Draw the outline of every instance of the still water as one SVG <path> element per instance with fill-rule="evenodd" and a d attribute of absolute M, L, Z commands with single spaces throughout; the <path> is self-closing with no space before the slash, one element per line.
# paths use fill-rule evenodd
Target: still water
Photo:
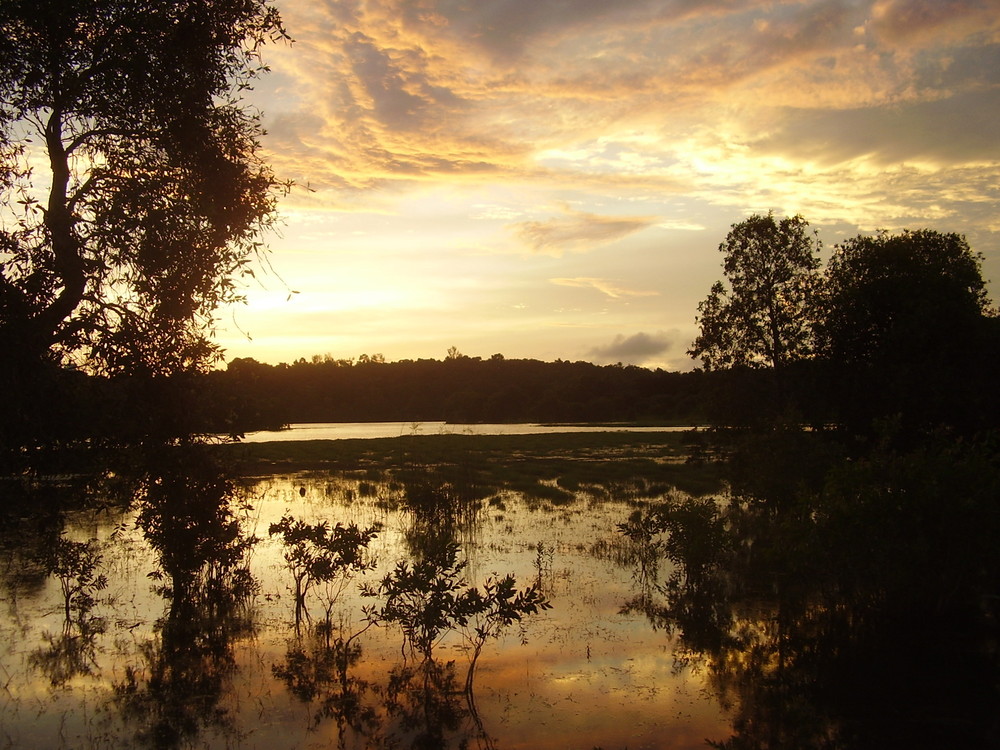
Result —
<path fill-rule="evenodd" d="M 282 431 L 260 431 L 247 434 L 243 442 L 269 442 L 280 441 L 384 438 L 415 435 L 457 434 L 480 435 L 522 435 L 621 431 L 638 432 L 666 432 L 687 431 L 692 427 L 644 427 L 617 425 L 568 425 L 525 423 L 521 424 L 466 424 L 439 422 L 356 422 L 352 423 L 297 423 Z"/>
<path fill-rule="evenodd" d="M 639 595 L 643 580 L 617 528 L 642 499 L 634 492 L 590 488 L 556 501 L 509 490 L 472 492 L 370 471 L 276 474 L 245 481 L 232 503 L 216 513 L 213 483 L 199 478 L 142 480 L 145 504 L 81 510 L 50 519 L 55 531 L 40 520 L 4 530 L 0 553 L 0 745 L 12 748 L 359 748 L 432 747 L 662 749 L 703 748 L 706 738 L 723 739 L 730 734 L 728 721 L 696 660 L 677 658 L 673 637 L 624 605 Z M 361 584 L 375 585 L 399 564 L 426 558 L 429 538 L 458 543 L 462 586 L 482 586 L 488 579 L 514 574 L 519 590 L 535 584 L 551 604 L 484 643 L 471 698 L 462 694 L 470 650 L 459 629 L 445 630 L 434 643 L 435 676 L 414 672 L 418 664 L 396 625 L 367 626 L 366 615 L 379 599 L 360 596 Z M 267 532 L 284 515 L 309 523 L 379 525 L 381 530 L 368 549 L 375 567 L 344 585 L 318 583 L 306 596 L 307 615 L 296 633 L 292 574 L 281 541 Z M 90 542 L 94 571 L 58 571 L 44 562 L 59 534 L 68 541 Z M 341 670 L 334 669 L 330 643 L 351 636 L 352 656 Z M 281 434 L 329 438 L 341 426 L 309 425 Z M 374 432 L 407 433 L 410 425 L 368 425 Z M 239 563 L 219 562 L 238 547 Z M 74 595 L 72 615 L 66 610 L 67 590 Z"/>

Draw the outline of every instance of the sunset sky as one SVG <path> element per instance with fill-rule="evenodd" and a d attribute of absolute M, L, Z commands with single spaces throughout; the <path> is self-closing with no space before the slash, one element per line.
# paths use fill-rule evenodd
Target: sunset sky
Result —
<path fill-rule="evenodd" d="M 1000 281 L 1000 0 L 830 0 L 797 2 L 705 0 L 276 0 L 294 44 L 271 46 L 265 57 L 272 69 L 251 96 L 264 115 L 266 157 L 280 176 L 298 184 L 281 204 L 282 234 L 268 239 L 272 269 L 247 288 L 248 305 L 221 312 L 218 341 L 234 356 L 274 363 L 325 353 L 341 359 L 382 352 L 387 360 L 445 357 L 451 346 L 470 356 L 619 362 L 684 371 L 694 366 L 685 353 L 695 335 L 696 306 L 722 272 L 718 246 L 731 225 L 752 213 L 801 214 L 818 230 L 825 247 L 863 231 L 926 227 L 963 233 L 985 258 L 984 276 Z"/>

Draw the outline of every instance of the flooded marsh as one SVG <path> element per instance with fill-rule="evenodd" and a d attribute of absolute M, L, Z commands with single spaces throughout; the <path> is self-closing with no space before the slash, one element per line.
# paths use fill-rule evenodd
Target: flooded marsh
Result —
<path fill-rule="evenodd" d="M 0 748 L 582 748 L 824 748 L 996 746 L 999 714 L 996 582 L 1000 472 L 987 448 L 950 442 L 852 459 L 818 434 L 755 436 L 749 449 L 722 463 L 694 435 L 596 436 L 440 436 L 184 448 L 155 451 L 95 474 L 6 483 L 0 541 Z"/>
<path fill-rule="evenodd" d="M 0 710 L 0 741 L 8 747 L 317 747 L 678 748 L 703 746 L 704 738 L 726 734 L 725 714 L 707 692 L 703 672 L 673 659 L 671 635 L 653 627 L 641 612 L 623 613 L 623 605 L 638 594 L 637 569 L 617 526 L 647 497 L 639 479 L 624 490 L 549 477 L 552 466 L 529 468 L 510 484 L 531 487 L 531 492 L 482 484 L 439 467 L 332 469 L 266 474 L 233 482 L 181 463 L 182 477 L 161 472 L 131 481 L 132 499 L 57 514 L 3 540 L 2 669 L 5 699 Z M 423 653 L 406 640 L 404 628 L 384 614 L 378 586 L 398 566 L 435 562 L 448 547 L 454 550 L 450 582 L 457 597 L 513 575 L 513 594 L 534 591 L 545 604 L 481 634 L 474 678 L 466 684 L 478 623 L 458 610 L 445 614 Z M 363 552 L 367 565 L 314 581 L 296 617 L 295 577 L 286 540 L 272 531 L 286 517 L 309 527 L 375 529 Z M 92 568 L 55 566 L 47 550 L 58 540 L 74 545 Z M 418 619 L 432 606 L 424 595 Z"/>

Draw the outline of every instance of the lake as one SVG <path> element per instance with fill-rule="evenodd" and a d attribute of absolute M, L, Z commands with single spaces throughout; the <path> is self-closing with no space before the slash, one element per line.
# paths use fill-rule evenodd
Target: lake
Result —
<path fill-rule="evenodd" d="M 480 747 L 503 748 L 702 748 L 706 738 L 728 737 L 727 711 L 712 697 L 708 674 L 697 661 L 676 659 L 674 637 L 625 605 L 641 594 L 645 582 L 629 543 L 616 528 L 647 498 L 675 490 L 629 482 L 568 489 L 544 478 L 525 491 L 475 485 L 431 468 L 277 473 L 245 479 L 232 488 L 189 460 L 96 490 L 101 505 L 9 523 L 3 535 L 0 578 L 5 608 L 0 620 L 0 664 L 5 696 L 0 713 L 5 748 L 309 748 Z M 462 691 L 471 652 L 460 628 L 446 629 L 433 641 L 433 671 L 422 665 L 395 623 L 366 627 L 366 609 L 381 604 L 379 597 L 361 596 L 360 584 L 375 587 L 399 565 L 433 559 L 435 544 L 458 544 L 459 591 L 512 574 L 520 591 L 535 585 L 552 606 L 525 617 L 483 644 L 471 696 Z M 336 582 L 315 584 L 305 599 L 307 612 L 296 629 L 293 576 L 281 538 L 267 533 L 284 516 L 314 527 L 322 523 L 382 527 L 368 548 L 374 567 L 340 587 Z M 59 537 L 77 544 L 74 566 L 50 558 Z M 298 434 L 321 433 L 330 426 L 302 426 Z M 336 643 L 352 636 L 349 649 L 337 652 Z M 337 670 L 336 653 L 351 654 Z M 71 613 L 65 593 L 74 589 Z M 95 566 L 86 571 L 87 549 Z"/>
<path fill-rule="evenodd" d="M 457 424 L 442 422 L 355 422 L 351 423 L 299 423 L 290 425 L 288 429 L 277 431 L 261 431 L 248 433 L 243 440 L 250 443 L 284 441 L 383 438 L 404 436 L 450 434 L 487 435 L 527 435 L 569 433 L 587 433 L 617 431 L 638 432 L 676 432 L 690 430 L 691 426 L 659 426 L 603 425 L 511 424 Z"/>

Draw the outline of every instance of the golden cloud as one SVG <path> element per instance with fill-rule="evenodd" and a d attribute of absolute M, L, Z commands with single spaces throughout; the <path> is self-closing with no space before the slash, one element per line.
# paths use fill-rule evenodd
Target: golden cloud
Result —
<path fill-rule="evenodd" d="M 562 286 L 582 288 L 592 288 L 614 299 L 629 297 L 658 296 L 659 292 L 629 289 L 622 286 L 617 283 L 605 279 L 589 277 L 578 277 L 574 278 L 550 278 L 551 283 Z"/>
<path fill-rule="evenodd" d="M 986 54 L 1000 34 L 995 0 L 820 0 L 792 3 L 674 0 L 580 0 L 569 19 L 552 4 L 521 0 L 501 4 L 411 0 L 288 1 L 285 17 L 296 44 L 272 53 L 279 81 L 263 103 L 276 170 L 320 190 L 311 200 L 342 201 L 436 184 L 503 182 L 607 197 L 685 192 L 716 204 L 808 207 L 825 217 L 873 220 L 900 211 L 919 216 L 929 210 L 929 175 L 992 168 L 998 158 L 979 123 L 995 109 L 996 55 Z M 559 216 L 509 225 L 519 240 L 532 251 L 557 255 L 613 242 L 654 223 L 651 219 L 566 212 Z M 979 176 L 963 190 L 979 202 L 984 184 Z M 886 174 L 904 191 L 885 199 Z M 627 144 L 615 134 L 642 135 Z"/>
<path fill-rule="evenodd" d="M 508 227 L 527 248 L 536 253 L 559 256 L 566 252 L 585 252 L 621 239 L 656 223 L 656 217 L 626 216 L 605 216 L 563 208 L 563 215 L 542 221 L 526 221 L 513 224 Z"/>

